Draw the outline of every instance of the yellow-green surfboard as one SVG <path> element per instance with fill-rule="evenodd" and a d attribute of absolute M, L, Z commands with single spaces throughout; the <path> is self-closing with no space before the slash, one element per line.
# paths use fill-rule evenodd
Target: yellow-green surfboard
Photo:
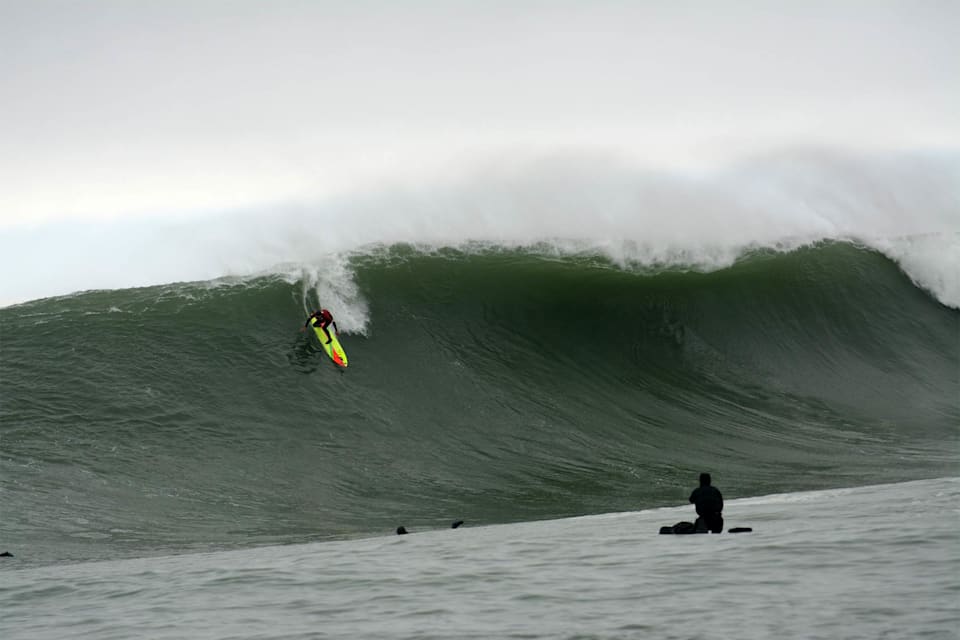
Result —
<path fill-rule="evenodd" d="M 347 356 L 339 342 L 336 332 L 330 327 L 327 328 L 330 334 L 331 343 L 327 344 L 327 337 L 323 330 L 318 325 L 318 319 L 313 317 L 311 324 L 320 342 L 327 354 L 333 361 L 336 364 L 344 368 L 348 366 Z"/>

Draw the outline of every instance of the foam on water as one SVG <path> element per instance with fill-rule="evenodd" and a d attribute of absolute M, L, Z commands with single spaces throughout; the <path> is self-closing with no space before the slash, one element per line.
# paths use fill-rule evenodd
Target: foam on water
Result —
<path fill-rule="evenodd" d="M 391 638 L 494 637 L 561 638 L 594 637 L 643 638 L 737 637 L 745 639 L 802 638 L 954 637 L 960 620 L 955 595 L 960 588 L 960 548 L 957 544 L 959 478 L 945 479 L 727 501 L 727 526 L 750 525 L 755 532 L 741 535 L 658 536 L 658 526 L 691 517 L 691 506 L 508 525 L 428 531 L 409 535 L 17 570 L 30 548 L 15 549 L 0 594 L 0 633 L 8 639 L 148 637 L 155 638 Z"/>

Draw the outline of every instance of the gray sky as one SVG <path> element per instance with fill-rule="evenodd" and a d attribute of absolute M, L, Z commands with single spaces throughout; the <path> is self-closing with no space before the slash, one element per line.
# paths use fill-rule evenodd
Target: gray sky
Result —
<path fill-rule="evenodd" d="M 0 226 L 36 224 L 65 217 L 172 216 L 363 190 L 376 183 L 439 179 L 473 162 L 563 150 L 605 149 L 650 166 L 683 165 L 781 146 L 829 145 L 854 148 L 960 147 L 960 1 L 935 1 L 469 2 L 145 1 L 0 1 Z"/>

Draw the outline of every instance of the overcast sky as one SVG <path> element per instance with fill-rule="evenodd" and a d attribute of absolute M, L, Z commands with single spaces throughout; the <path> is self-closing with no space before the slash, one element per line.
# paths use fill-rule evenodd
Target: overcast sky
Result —
<path fill-rule="evenodd" d="M 376 2 L 161 0 L 78 1 L 0 0 L 0 226 L 35 224 L 68 216 L 182 215 L 360 190 L 388 180 L 428 180 L 476 160 L 575 149 L 607 149 L 648 165 L 672 166 L 780 145 L 829 145 L 856 148 L 960 148 L 960 1 L 788 1 Z"/>

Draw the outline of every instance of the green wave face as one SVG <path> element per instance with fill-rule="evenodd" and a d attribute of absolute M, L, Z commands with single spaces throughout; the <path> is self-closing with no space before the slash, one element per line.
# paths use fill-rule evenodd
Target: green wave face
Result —
<path fill-rule="evenodd" d="M 552 258 L 524 251 L 419 252 L 403 247 L 352 258 L 353 279 L 367 307 L 366 333 L 341 334 L 351 368 L 338 371 L 301 327 L 304 283 L 268 277 L 240 283 L 206 283 L 87 293 L 0 309 L 2 489 L 7 537 L 31 541 L 39 557 L 57 560 L 384 533 L 399 525 L 433 527 L 463 518 L 475 525 L 682 504 L 702 470 L 730 497 L 931 477 L 955 473 L 960 412 L 960 314 L 919 291 L 886 257 L 845 244 L 825 244 L 787 254 L 757 253 L 718 273 L 630 272 L 595 258 Z"/>

